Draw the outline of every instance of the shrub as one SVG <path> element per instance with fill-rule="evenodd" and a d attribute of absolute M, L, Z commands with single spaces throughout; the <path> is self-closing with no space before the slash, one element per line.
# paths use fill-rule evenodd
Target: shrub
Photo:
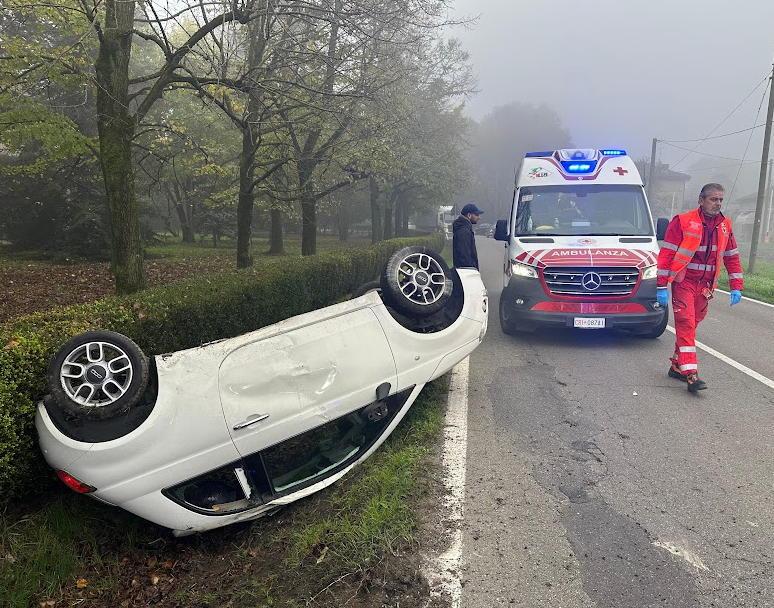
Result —
<path fill-rule="evenodd" d="M 259 268 L 208 275 L 122 297 L 109 297 L 88 304 L 59 308 L 12 319 L 0 327 L 0 503 L 41 489 L 43 479 L 49 478 L 35 444 L 34 417 L 36 404 L 45 393 L 45 373 L 50 357 L 73 335 L 92 329 L 108 329 L 128 335 L 149 355 L 189 348 L 214 340 L 239 335 L 299 314 L 332 304 L 360 285 L 374 279 L 391 254 L 403 246 L 421 244 L 441 251 L 444 239 L 432 236 L 419 239 L 395 239 L 367 248 L 303 258 L 279 258 Z"/>

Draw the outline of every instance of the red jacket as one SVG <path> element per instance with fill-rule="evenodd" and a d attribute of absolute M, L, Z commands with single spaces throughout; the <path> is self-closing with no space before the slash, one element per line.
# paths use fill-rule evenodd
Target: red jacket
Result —
<path fill-rule="evenodd" d="M 711 284 L 715 275 L 715 264 L 720 258 L 717 251 L 718 237 L 717 230 L 724 217 L 721 213 L 715 216 L 707 216 L 701 212 L 703 227 L 701 245 L 693 257 L 686 271 L 685 280 L 696 282 L 705 282 Z M 683 241 L 683 234 L 679 216 L 675 216 L 669 224 L 658 259 L 658 270 L 664 270 L 670 268 L 677 249 Z M 729 275 L 729 283 L 732 290 L 744 290 L 743 270 L 736 240 L 732 232 L 729 237 L 725 250 L 722 254 L 723 262 Z M 668 277 L 659 272 L 657 284 L 660 288 L 668 285 Z"/>

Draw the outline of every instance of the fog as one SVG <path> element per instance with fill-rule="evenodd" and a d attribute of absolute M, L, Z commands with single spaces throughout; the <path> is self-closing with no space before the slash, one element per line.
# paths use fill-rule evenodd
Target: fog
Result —
<path fill-rule="evenodd" d="M 476 17 L 476 22 L 455 31 L 469 52 L 480 90 L 467 101 L 466 112 L 478 121 L 498 106 L 514 102 L 545 104 L 554 109 L 577 147 L 623 147 L 636 158 L 649 156 L 653 136 L 663 140 L 685 140 L 705 138 L 760 82 L 760 86 L 713 135 L 746 129 L 765 122 L 765 102 L 755 123 L 774 53 L 774 4 L 771 0 L 723 1 L 719 0 L 587 1 L 457 0 L 453 12 L 458 19 Z M 760 161 L 763 127 L 759 129 L 701 143 L 694 155 L 663 143 L 659 147 L 659 160 L 694 176 L 689 191 L 699 182 L 723 178 L 733 182 L 741 163 L 708 155 L 733 158 Z M 758 163 L 744 163 L 735 192 L 736 197 L 748 195 L 757 189 Z M 691 150 L 697 143 L 676 143 Z"/>

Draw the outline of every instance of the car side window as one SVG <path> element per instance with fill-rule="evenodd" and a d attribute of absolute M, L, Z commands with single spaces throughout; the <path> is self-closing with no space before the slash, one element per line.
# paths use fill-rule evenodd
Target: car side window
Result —
<path fill-rule="evenodd" d="M 263 450 L 260 454 L 246 459 L 248 469 L 252 468 L 251 461 L 260 457 L 266 474 L 275 494 L 283 494 L 295 491 L 325 478 L 355 460 L 369 448 L 384 432 L 405 403 L 413 388 L 369 405 Z"/>

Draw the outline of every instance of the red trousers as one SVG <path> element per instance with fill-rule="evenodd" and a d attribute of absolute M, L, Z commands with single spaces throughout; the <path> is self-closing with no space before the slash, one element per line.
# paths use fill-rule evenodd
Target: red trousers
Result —
<path fill-rule="evenodd" d="M 671 359 L 674 367 L 678 368 L 683 375 L 698 373 L 698 364 L 695 339 L 697 326 L 706 316 L 708 309 L 709 301 L 702 291 L 708 285 L 707 281 L 693 281 L 686 279 L 681 282 L 672 284 L 672 304 L 675 323 L 676 339 L 674 355 Z"/>

